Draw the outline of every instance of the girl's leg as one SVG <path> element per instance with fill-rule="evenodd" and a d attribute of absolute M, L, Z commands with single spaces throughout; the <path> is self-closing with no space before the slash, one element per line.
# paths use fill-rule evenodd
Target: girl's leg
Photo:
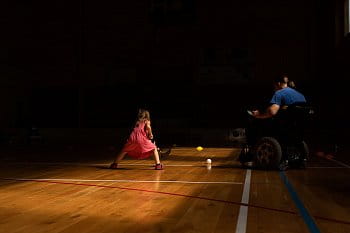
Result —
<path fill-rule="evenodd" d="M 110 165 L 110 168 L 114 169 L 118 168 L 118 163 L 124 158 L 127 153 L 125 152 L 120 152 L 117 156 L 113 163 Z"/>
<path fill-rule="evenodd" d="M 159 154 L 157 149 L 156 147 L 153 151 L 153 153 L 156 164 L 160 164 Z"/>
<path fill-rule="evenodd" d="M 118 163 L 124 158 L 127 153 L 128 152 L 120 152 L 117 156 L 115 160 L 114 159 L 114 163 Z"/>

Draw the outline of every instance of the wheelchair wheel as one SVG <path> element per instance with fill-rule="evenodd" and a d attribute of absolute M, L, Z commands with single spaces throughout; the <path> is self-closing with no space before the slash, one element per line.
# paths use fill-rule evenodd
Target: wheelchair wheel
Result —
<path fill-rule="evenodd" d="M 170 147 L 166 149 L 164 148 L 157 148 L 160 158 L 164 159 L 168 157 L 170 155 L 172 148 Z"/>
<path fill-rule="evenodd" d="M 282 156 L 282 149 L 280 144 L 275 138 L 271 137 L 262 137 L 257 143 L 254 148 L 254 163 L 257 167 L 266 168 L 272 168 L 274 169 L 279 168 Z"/>
<path fill-rule="evenodd" d="M 239 158 L 240 163 L 243 164 L 246 162 L 251 161 L 250 151 L 248 145 L 244 145 L 243 148 L 242 147 L 238 160 Z"/>
<path fill-rule="evenodd" d="M 306 164 L 309 159 L 309 150 L 308 146 L 305 141 L 302 141 L 300 147 L 299 145 L 300 155 L 301 155 L 300 158 L 299 167 L 302 168 L 306 168 Z"/>
<path fill-rule="evenodd" d="M 306 163 L 308 159 L 309 155 L 309 149 L 307 144 L 303 141 L 292 145 L 288 146 L 283 149 L 285 153 L 287 158 L 288 158 L 290 167 L 297 168 L 306 168 Z"/>
<path fill-rule="evenodd" d="M 303 159 L 308 160 L 309 158 L 309 150 L 308 146 L 305 141 L 302 141 L 301 146 L 301 154 Z"/>

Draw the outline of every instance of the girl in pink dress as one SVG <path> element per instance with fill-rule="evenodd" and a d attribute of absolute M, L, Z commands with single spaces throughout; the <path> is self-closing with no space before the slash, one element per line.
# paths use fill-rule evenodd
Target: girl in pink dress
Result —
<path fill-rule="evenodd" d="M 156 145 L 152 142 L 153 136 L 151 126 L 150 115 L 147 110 L 140 109 L 138 115 L 137 122 L 136 120 L 135 126 L 126 143 L 121 151 L 117 156 L 114 162 L 110 166 L 110 168 L 114 169 L 118 168 L 118 163 L 124 158 L 126 154 L 136 159 L 143 159 L 147 158 L 153 154 L 155 161 L 155 170 L 162 170 L 164 166 L 160 162 L 158 151 Z"/>

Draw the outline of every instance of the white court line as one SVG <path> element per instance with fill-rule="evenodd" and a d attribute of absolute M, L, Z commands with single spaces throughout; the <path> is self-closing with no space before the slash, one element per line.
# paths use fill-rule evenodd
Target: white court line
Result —
<path fill-rule="evenodd" d="M 237 222 L 236 231 L 236 233 L 245 233 L 246 231 L 247 222 L 248 212 L 248 206 L 240 206 L 239 214 Z M 246 173 L 245 181 L 243 191 L 241 203 L 248 204 L 249 202 L 250 185 L 251 181 L 251 171 L 249 168 Z"/>
<path fill-rule="evenodd" d="M 164 166 L 169 167 L 197 167 L 202 166 L 207 164 L 204 162 L 201 163 L 203 164 L 196 164 L 198 165 L 190 164 L 164 164 Z M 132 164 L 122 163 L 117 165 L 124 166 L 154 166 L 154 164 Z M 105 164 L 99 164 L 102 165 L 107 165 Z"/>
<path fill-rule="evenodd" d="M 27 165 L 58 165 L 79 166 L 107 166 L 107 167 L 111 164 L 101 163 L 80 163 L 50 162 L 4 162 L 1 164 Z M 341 165 L 341 167 L 337 166 L 338 167 L 325 167 L 327 166 L 320 167 L 314 166 L 308 167 L 306 168 L 317 169 L 315 168 L 321 169 L 342 168 L 350 168 L 350 166 L 342 162 L 332 159 L 326 159 L 332 161 Z M 204 162 L 197 164 L 163 164 L 167 167 L 202 167 L 206 165 L 206 164 L 207 163 Z M 125 163 L 120 163 L 119 166 L 154 166 L 154 164 L 140 163 L 129 163 L 131 164 Z M 216 165 L 212 165 L 213 168 Z"/>
<path fill-rule="evenodd" d="M 28 165 L 59 165 L 78 166 L 109 166 L 110 164 L 111 163 L 106 164 L 84 163 L 58 163 L 52 162 L 54 163 L 46 162 L 4 162 L 3 164 L 7 163 L 5 164 L 23 165 L 21 164 Z M 207 164 L 204 162 L 201 163 L 203 164 L 196 164 L 198 165 L 190 164 L 163 164 L 167 167 L 201 167 Z M 134 163 L 129 163 L 131 164 L 125 163 L 119 163 L 118 166 L 154 166 L 154 164 Z M 213 166 L 211 167 L 216 167 L 214 166 Z"/>
<path fill-rule="evenodd" d="M 243 183 L 237 182 L 229 182 L 221 181 L 223 182 L 217 181 L 219 182 L 203 181 L 183 181 L 163 180 L 158 181 L 156 180 L 118 180 L 98 179 L 42 179 L 22 178 L 1 178 L 4 180 L 28 181 L 52 181 L 73 182 L 105 182 L 126 183 L 173 183 L 194 184 L 229 184 L 240 185 Z"/>

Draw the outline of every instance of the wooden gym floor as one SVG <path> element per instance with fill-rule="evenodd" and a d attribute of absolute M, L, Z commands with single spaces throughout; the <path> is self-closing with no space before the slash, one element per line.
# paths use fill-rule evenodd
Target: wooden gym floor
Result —
<path fill-rule="evenodd" d="M 285 172 L 260 170 L 243 170 L 237 160 L 239 149 L 221 148 L 205 148 L 201 153 L 192 148 L 174 148 L 170 156 L 163 159 L 165 170 L 154 171 L 152 159 L 140 160 L 125 159 L 118 170 L 107 169 L 112 157 L 100 155 L 98 150 L 89 152 L 89 159 L 63 159 L 65 151 L 58 152 L 55 159 L 32 155 L 30 159 L 10 154 L 1 157 L 0 170 L 0 233 L 31 233 L 48 232 L 52 233 L 95 232 L 101 233 L 116 232 L 120 233 L 192 232 L 205 233 L 209 232 L 268 233 L 297 233 L 312 232 L 335 233 L 350 233 L 350 167 L 347 161 L 340 162 L 336 159 L 325 156 L 313 156 L 306 170 L 289 170 Z M 212 159 L 211 167 L 204 162 L 208 158 Z M 84 152 L 76 157 L 84 158 Z"/>

